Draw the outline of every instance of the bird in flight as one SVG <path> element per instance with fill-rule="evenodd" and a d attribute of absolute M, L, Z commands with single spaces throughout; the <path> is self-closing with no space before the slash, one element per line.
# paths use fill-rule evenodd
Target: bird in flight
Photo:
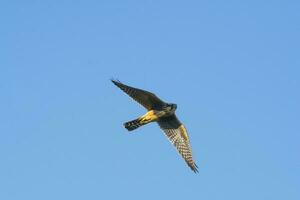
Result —
<path fill-rule="evenodd" d="M 185 161 L 190 168 L 196 173 L 198 172 L 197 168 L 198 168 L 192 157 L 192 151 L 187 131 L 183 124 L 178 120 L 175 114 L 175 110 L 177 109 L 177 105 L 172 103 L 167 103 L 158 98 L 155 94 L 144 90 L 128 86 L 124 84 L 119 81 L 111 79 L 111 81 L 128 95 L 140 104 L 147 109 L 147 113 L 144 115 L 134 120 L 124 123 L 125 128 L 129 131 L 132 131 L 142 126 L 152 122 L 157 122 L 160 127 L 168 138 L 170 142 L 174 145 L 179 153 Z"/>

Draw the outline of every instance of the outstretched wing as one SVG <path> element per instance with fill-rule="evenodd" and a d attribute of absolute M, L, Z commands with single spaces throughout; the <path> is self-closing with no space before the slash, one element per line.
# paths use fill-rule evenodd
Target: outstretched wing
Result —
<path fill-rule="evenodd" d="M 198 172 L 197 168 L 198 168 L 192 158 L 192 150 L 189 141 L 189 137 L 187 132 L 183 124 L 179 121 L 175 115 L 174 113 L 173 115 L 166 117 L 159 118 L 158 123 L 160 127 L 173 145 L 174 145 L 189 167 L 196 173 Z"/>
<path fill-rule="evenodd" d="M 136 101 L 146 108 L 147 110 L 151 110 L 157 108 L 162 107 L 165 103 L 154 94 L 150 92 L 136 88 L 125 85 L 118 81 L 112 80 L 111 80 L 114 84 L 126 93 Z"/>

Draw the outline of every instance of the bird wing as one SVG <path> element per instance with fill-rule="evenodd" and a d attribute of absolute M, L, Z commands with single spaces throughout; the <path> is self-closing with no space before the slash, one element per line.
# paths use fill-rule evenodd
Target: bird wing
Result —
<path fill-rule="evenodd" d="M 128 86 L 124 84 L 123 84 L 119 81 L 111 80 L 114 84 L 135 100 L 148 110 L 151 110 L 157 107 L 162 107 L 165 103 L 154 94 L 150 92 L 136 88 Z"/>
<path fill-rule="evenodd" d="M 192 150 L 190 145 L 189 138 L 188 134 L 184 126 L 177 118 L 175 114 L 172 115 L 167 117 L 162 117 L 157 121 L 160 127 L 168 138 L 170 142 L 174 145 L 189 167 L 196 173 L 198 172 L 196 163 L 193 161 L 192 154 Z"/>

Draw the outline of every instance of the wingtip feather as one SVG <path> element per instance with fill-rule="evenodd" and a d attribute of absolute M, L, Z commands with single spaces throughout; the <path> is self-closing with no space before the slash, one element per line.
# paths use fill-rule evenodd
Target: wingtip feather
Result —
<path fill-rule="evenodd" d="M 117 83 L 117 79 L 111 78 L 110 81 L 114 83 Z"/>
<path fill-rule="evenodd" d="M 110 79 L 113 84 L 119 87 L 123 85 L 124 84 L 120 83 L 122 82 L 117 79 L 112 78 Z"/>
<path fill-rule="evenodd" d="M 198 165 L 197 167 L 196 163 L 192 163 L 194 164 L 189 167 L 193 170 L 194 173 L 199 173 L 198 169 Z"/>

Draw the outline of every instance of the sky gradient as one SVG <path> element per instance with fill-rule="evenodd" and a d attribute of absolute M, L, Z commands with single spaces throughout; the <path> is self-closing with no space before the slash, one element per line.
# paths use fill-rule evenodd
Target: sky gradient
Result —
<path fill-rule="evenodd" d="M 300 55 L 300 1 L 280 1 L 148 1 L 0 1 L 0 27 L 0 87 L 1 91 L 0 98 L 0 199 L 10 200 L 97 199 L 153 199 L 262 200 L 300 200 L 300 121 Z M 163 100 L 178 104 L 177 112 L 179 119 L 185 124 L 190 136 L 194 157 L 199 167 L 199 174 L 195 174 L 188 168 L 155 123 L 151 124 L 129 133 L 121 124 L 143 114 L 145 110 L 111 83 L 110 78 L 116 78 L 126 84 L 154 92 Z"/>

